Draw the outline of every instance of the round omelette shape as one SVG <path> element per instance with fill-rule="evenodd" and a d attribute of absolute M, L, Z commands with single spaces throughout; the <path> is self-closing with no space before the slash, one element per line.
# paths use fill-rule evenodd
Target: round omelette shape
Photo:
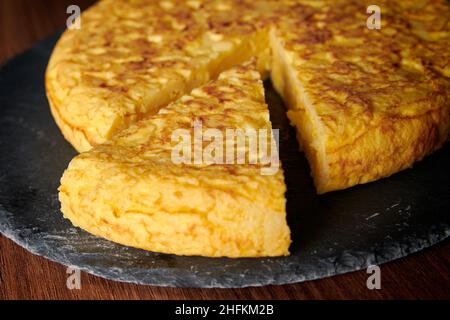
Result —
<path fill-rule="evenodd" d="M 294 130 L 286 119 L 284 104 L 268 82 L 265 87 L 273 127 L 281 129 L 280 157 L 283 163 L 287 188 L 287 218 L 291 231 L 292 242 L 289 256 L 264 258 L 241 259 L 190 257 L 156 253 L 120 245 L 94 236 L 74 226 L 61 216 L 57 190 L 61 174 L 76 153 L 60 134 L 48 110 L 43 80 L 46 65 L 59 34 L 33 47 L 34 48 L 9 62 L 0 70 L 0 155 L 1 179 L 0 188 L 0 232 L 33 253 L 108 279 L 151 285 L 186 287 L 238 287 L 299 282 L 331 276 L 364 268 L 371 264 L 379 264 L 411 254 L 447 238 L 450 233 L 448 186 L 450 182 L 449 169 L 450 151 L 447 146 L 411 168 L 388 178 L 342 191 L 316 196 L 305 157 L 299 152 Z"/>
<path fill-rule="evenodd" d="M 446 49 L 450 43 L 449 5 L 441 0 L 420 3 L 383 1 L 378 4 L 383 11 L 383 27 L 375 30 L 367 26 L 365 1 L 150 1 L 146 0 L 120 1 L 103 0 L 82 15 L 83 28 L 65 31 L 53 52 L 46 73 L 46 88 L 53 115 L 65 136 L 80 151 L 86 151 L 72 161 L 61 180 L 59 197 L 64 215 L 76 225 L 92 233 L 123 244 L 158 252 L 191 255 L 241 257 L 274 256 L 288 254 L 289 232 L 285 219 L 284 183 L 282 173 L 275 179 L 256 174 L 258 165 L 192 165 L 174 164 L 170 156 L 170 132 L 187 126 L 199 116 L 210 129 L 271 128 L 259 78 L 247 75 L 259 71 L 261 78 L 269 75 L 276 91 L 282 96 L 288 108 L 287 116 L 297 132 L 297 138 L 309 162 L 317 193 L 324 193 L 376 180 L 407 168 L 441 147 L 448 139 L 450 128 L 450 55 Z M 252 57 L 257 57 L 250 69 L 243 63 Z M 245 85 L 251 77 L 253 86 Z"/>

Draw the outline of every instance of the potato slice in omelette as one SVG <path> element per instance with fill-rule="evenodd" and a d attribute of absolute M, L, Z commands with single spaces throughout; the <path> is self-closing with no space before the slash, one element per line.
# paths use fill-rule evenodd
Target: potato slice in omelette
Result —
<path fill-rule="evenodd" d="M 271 175 L 262 175 L 261 169 L 267 166 L 259 161 L 253 164 L 210 164 L 174 163 L 172 155 L 174 149 L 173 132 L 178 129 L 191 130 L 195 121 L 201 121 L 202 130 L 215 129 L 223 132 L 227 129 L 271 129 L 268 108 L 264 100 L 264 92 L 260 76 L 253 61 L 233 68 L 221 74 L 218 79 L 194 90 L 154 115 L 142 120 L 119 134 L 109 141 L 75 157 L 62 177 L 59 196 L 64 216 L 74 224 L 94 234 L 122 244 L 157 252 L 185 255 L 244 257 L 277 256 L 289 254 L 290 232 L 286 222 L 284 193 L 286 189 L 281 166 Z M 232 139 L 233 145 L 237 145 L 237 140 Z"/>

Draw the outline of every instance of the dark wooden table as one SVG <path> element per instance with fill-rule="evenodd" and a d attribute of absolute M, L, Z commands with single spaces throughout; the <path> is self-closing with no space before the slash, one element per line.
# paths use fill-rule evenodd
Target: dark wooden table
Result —
<path fill-rule="evenodd" d="M 366 286 L 367 274 L 364 270 L 330 278 L 292 285 L 263 287 L 240 289 L 183 289 L 140 286 L 110 281 L 84 273 L 81 276 L 81 290 L 69 290 L 66 285 L 68 275 L 64 266 L 31 254 L 3 236 L 0 236 L 0 299 L 417 299 L 450 299 L 450 240 L 416 254 L 381 266 L 381 290 L 369 290 Z M 32 46 L 35 41 L 50 35 L 64 26 L 67 18 L 66 9 L 69 4 L 77 4 L 84 10 L 93 0 L 78 0 L 72 1 L 62 0 L 40 1 L 32 0 L 0 0 L 0 63 Z"/>

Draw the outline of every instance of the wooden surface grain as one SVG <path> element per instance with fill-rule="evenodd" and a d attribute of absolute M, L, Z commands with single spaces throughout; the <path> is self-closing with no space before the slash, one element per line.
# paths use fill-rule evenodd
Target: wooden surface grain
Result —
<path fill-rule="evenodd" d="M 450 240 L 411 256 L 381 266 L 381 290 L 369 290 L 366 285 L 368 275 L 364 270 L 334 277 L 292 285 L 234 289 L 183 289 L 142 286 L 110 281 L 84 273 L 81 274 L 81 289 L 69 290 L 66 285 L 67 277 L 66 267 L 43 258 L 33 255 L 3 236 L 0 236 L 0 299 L 450 299 Z M 66 9 L 69 4 L 77 4 L 84 10 L 93 0 L 80 1 L 54 0 L 0 0 L 0 63 L 4 63 L 8 59 L 32 46 L 35 41 L 50 35 L 64 26 L 67 18 Z"/>

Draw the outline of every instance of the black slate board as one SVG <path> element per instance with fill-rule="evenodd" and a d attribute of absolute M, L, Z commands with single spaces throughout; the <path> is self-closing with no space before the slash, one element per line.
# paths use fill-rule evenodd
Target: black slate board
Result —
<path fill-rule="evenodd" d="M 405 256 L 445 239 L 449 234 L 449 170 L 450 151 L 448 146 L 409 169 L 386 179 L 318 197 L 314 192 L 307 162 L 298 149 L 294 130 L 289 126 L 281 99 L 272 89 L 270 83 L 266 83 L 266 92 L 274 126 L 281 129 L 281 157 L 286 176 L 288 221 L 292 231 L 291 256 L 276 258 L 241 259 L 217 259 L 198 257 L 184 257 L 148 252 L 119 245 L 93 236 L 71 225 L 60 213 L 57 192 L 60 176 L 76 152 L 63 138 L 50 114 L 44 88 L 44 71 L 52 49 L 59 34 L 36 45 L 30 50 L 6 64 L 0 72 L 0 232 L 30 251 L 66 265 L 76 266 L 87 272 L 114 280 L 162 286 L 193 287 L 239 287 L 297 282 L 325 277 L 356 270 Z"/>

